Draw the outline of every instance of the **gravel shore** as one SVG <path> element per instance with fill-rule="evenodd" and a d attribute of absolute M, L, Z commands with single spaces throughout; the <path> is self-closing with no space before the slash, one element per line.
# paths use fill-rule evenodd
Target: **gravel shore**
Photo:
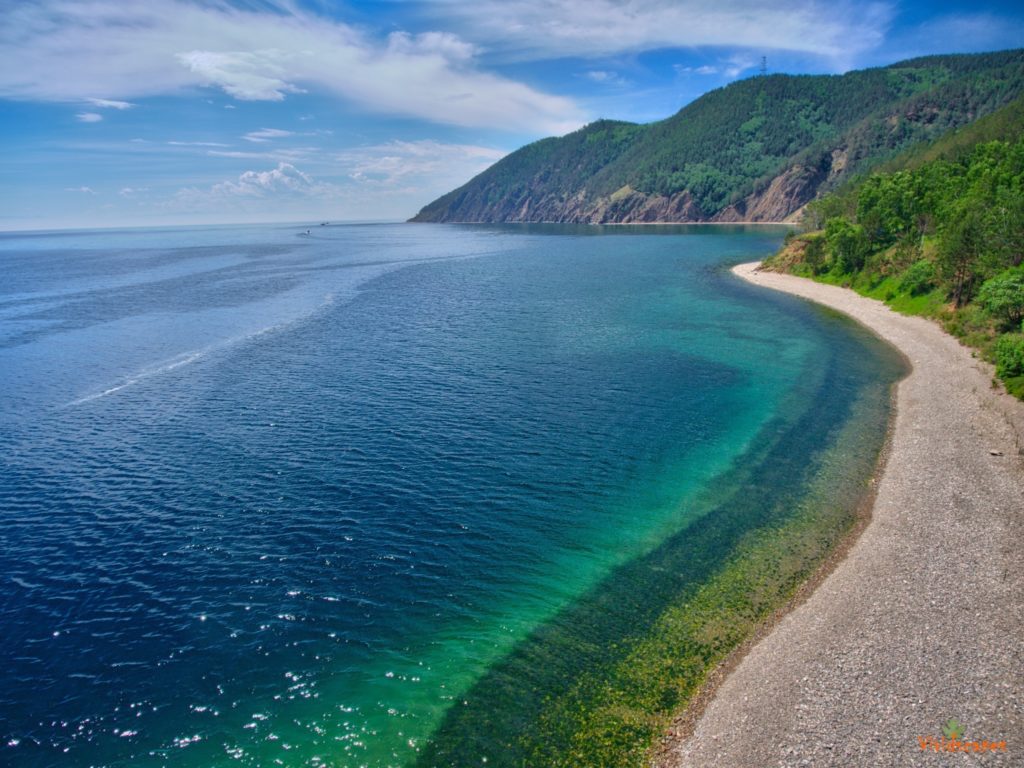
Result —
<path fill-rule="evenodd" d="M 929 320 L 898 315 L 879 302 L 801 278 L 759 271 L 757 263 L 737 266 L 733 273 L 756 284 L 805 297 L 850 315 L 907 355 L 914 370 L 897 387 L 897 408 L 887 463 L 878 484 L 871 520 L 845 558 L 815 591 L 756 644 L 721 684 L 688 738 L 672 737 L 658 764 L 664 768 L 721 766 L 725 768 L 991 765 L 1024 766 L 1024 406 L 992 386 L 993 370 Z M 922 749 L 920 738 L 932 737 L 942 744 L 943 726 L 952 718 L 963 726 L 959 741 L 1005 743 L 1005 750 L 953 754 Z"/>

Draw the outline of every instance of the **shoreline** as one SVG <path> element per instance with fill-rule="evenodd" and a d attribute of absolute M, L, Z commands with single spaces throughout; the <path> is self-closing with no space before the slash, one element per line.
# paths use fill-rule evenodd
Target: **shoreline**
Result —
<path fill-rule="evenodd" d="M 416 224 L 438 224 L 482 226 L 487 225 L 493 226 L 514 225 L 548 225 L 593 227 L 602 226 L 614 227 L 619 226 L 656 227 L 681 226 L 734 226 L 755 227 L 759 226 L 770 227 L 797 227 L 796 223 L 788 220 L 776 221 L 681 221 L 611 222 L 572 222 L 550 221 L 515 221 L 505 222 L 483 221 L 417 221 L 413 219 L 409 219 L 401 223 Z"/>
<path fill-rule="evenodd" d="M 887 449 L 880 461 L 869 518 L 857 525 L 791 602 L 709 677 L 704 689 L 669 731 L 656 763 L 663 768 L 715 765 L 935 765 L 918 739 L 942 736 L 942 726 L 952 717 L 964 724 L 965 739 L 1007 740 L 1009 754 L 1024 752 L 1023 652 L 1013 640 L 1024 633 L 1024 557 L 1019 546 L 1024 530 L 1020 508 L 1024 493 L 1024 404 L 991 387 L 991 369 L 931 321 L 896 314 L 880 303 L 843 289 L 792 276 L 758 271 L 759 263 L 734 266 L 733 273 L 749 282 L 809 299 L 846 314 L 898 349 L 911 362 L 912 370 L 898 385 Z"/>

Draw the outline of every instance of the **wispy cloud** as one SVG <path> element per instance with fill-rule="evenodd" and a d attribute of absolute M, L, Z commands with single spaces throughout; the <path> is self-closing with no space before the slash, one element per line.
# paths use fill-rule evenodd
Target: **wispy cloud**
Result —
<path fill-rule="evenodd" d="M 721 70 L 719 67 L 711 65 L 703 65 L 695 67 L 689 66 L 676 65 L 675 68 L 676 72 L 681 75 L 691 74 L 708 75 L 720 74 Z"/>
<path fill-rule="evenodd" d="M 442 3 L 430 6 L 433 17 L 446 19 L 465 35 L 508 57 L 523 59 L 545 59 L 569 56 L 596 57 L 674 47 L 727 47 L 760 50 L 784 50 L 809 53 L 843 62 L 881 44 L 894 13 L 893 3 L 807 0 L 775 4 L 752 0 L 719 0 L 713 4 L 700 0 L 562 0 L 556 4 L 545 0 L 478 0 L 471 3 Z"/>
<path fill-rule="evenodd" d="M 206 152 L 206 156 L 238 159 L 252 159 L 291 162 L 306 160 L 319 151 L 319 147 L 293 147 L 287 148 L 272 149 L 265 151 L 219 150 L 210 150 Z"/>
<path fill-rule="evenodd" d="M 433 183 L 453 186 L 460 185 L 507 154 L 503 150 L 473 145 L 443 143 L 432 140 L 415 141 L 396 141 L 358 148 L 341 154 L 337 159 L 345 173 L 353 180 L 384 185 Z"/>
<path fill-rule="evenodd" d="M 622 76 L 615 72 L 606 70 L 590 70 L 585 73 L 586 77 L 594 82 L 602 84 L 620 86 L 626 84 L 626 80 Z"/>
<path fill-rule="evenodd" d="M 69 192 L 80 193 L 92 195 L 96 194 L 94 190 L 87 186 L 80 186 L 78 187 L 67 187 L 63 190 Z"/>
<path fill-rule="evenodd" d="M 123 101 L 95 98 L 87 98 L 85 101 L 93 106 L 97 108 L 106 108 L 118 110 L 125 110 L 133 108 L 135 105 L 129 102 Z"/>
<path fill-rule="evenodd" d="M 227 147 L 231 145 L 219 142 L 201 141 L 180 141 L 172 140 L 165 142 L 171 146 L 207 147 Z"/>
<path fill-rule="evenodd" d="M 760 57 L 741 51 L 719 58 L 715 64 L 709 64 L 694 66 L 675 65 L 674 69 L 678 75 L 684 76 L 694 74 L 705 76 L 720 75 L 732 79 L 759 66 L 761 61 Z"/>
<path fill-rule="evenodd" d="M 280 100 L 305 90 L 328 91 L 372 112 L 409 116 L 447 124 L 559 134 L 578 126 L 586 117 L 573 101 L 485 71 L 476 66 L 476 47 L 449 33 L 431 32 L 415 35 L 398 31 L 381 40 L 360 29 L 313 14 L 289 3 L 258 6 L 261 10 L 238 9 L 220 1 L 193 3 L 182 0 L 39 0 L 5 9 L 5 24 L 19 34 L 0 35 L 0 61 L 19 61 L 19 67 L 0 67 L 0 97 L 44 101 L 85 101 L 102 92 L 112 101 L 183 92 L 194 87 L 214 87 L 240 100 Z"/>
<path fill-rule="evenodd" d="M 123 187 L 118 194 L 122 197 L 132 197 L 148 191 L 148 187 Z"/>
<path fill-rule="evenodd" d="M 251 142 L 262 143 L 267 142 L 273 139 L 286 137 L 294 135 L 294 132 L 286 130 L 270 128 L 265 128 L 247 133 L 242 138 Z"/>
<path fill-rule="evenodd" d="M 82 112 L 75 115 L 76 119 L 81 122 L 88 123 L 93 123 L 102 121 L 104 117 L 100 114 L 91 112 Z"/>

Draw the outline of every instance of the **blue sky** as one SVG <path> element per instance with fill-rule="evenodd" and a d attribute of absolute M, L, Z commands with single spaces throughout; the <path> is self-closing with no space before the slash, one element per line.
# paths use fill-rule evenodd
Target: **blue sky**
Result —
<path fill-rule="evenodd" d="M 6 0 L 0 19 L 0 230 L 70 227 L 314 220 L 403 219 L 527 141 L 567 132 L 600 117 L 646 122 L 668 116 L 706 91 L 755 73 L 762 55 L 773 73 L 837 73 L 930 53 L 971 52 L 1024 46 L 1024 5 L 1016 2 L 896 2 L 755 2 L 748 0 L 384 0 L 375 3 L 308 0 Z"/>

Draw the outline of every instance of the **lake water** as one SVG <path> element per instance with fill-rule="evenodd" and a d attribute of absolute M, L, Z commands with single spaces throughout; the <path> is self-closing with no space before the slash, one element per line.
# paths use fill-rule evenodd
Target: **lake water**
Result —
<path fill-rule="evenodd" d="M 775 450 L 795 467 L 812 466 L 861 392 L 873 388 L 877 418 L 884 424 L 884 386 L 899 368 L 882 346 L 853 323 L 801 301 L 742 284 L 723 265 L 763 257 L 779 245 L 783 229 L 733 227 L 477 227 L 397 225 L 282 226 L 0 234 L 0 668 L 0 762 L 18 766 L 407 765 L 417 760 L 440 725 L 446 739 L 462 739 L 450 714 L 512 653 L 595 591 L 622 589 L 621 575 L 708 514 L 708 492 L 727 497 L 728 483 L 759 482 L 761 493 L 793 493 L 799 471 L 754 478 L 735 471 L 788 424 L 812 424 Z M 658 603 L 657 579 L 636 584 L 629 588 Z M 485 752 L 489 734 L 475 727 L 472 738 Z"/>

